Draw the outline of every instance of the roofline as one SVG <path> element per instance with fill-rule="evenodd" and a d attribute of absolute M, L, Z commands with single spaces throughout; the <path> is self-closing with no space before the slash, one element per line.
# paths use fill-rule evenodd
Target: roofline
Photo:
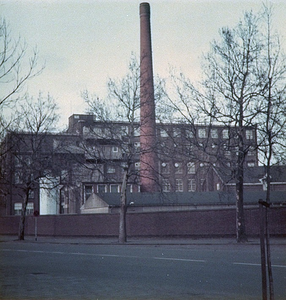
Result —
<path fill-rule="evenodd" d="M 260 183 L 243 183 L 243 185 L 249 186 L 253 185 L 257 186 L 257 185 L 261 186 L 264 184 Z M 286 186 L 286 182 L 270 182 L 270 185 L 277 185 L 281 184 L 279 185 L 285 184 Z M 237 185 L 235 184 L 237 183 L 226 183 L 226 185 L 233 186 Z"/>

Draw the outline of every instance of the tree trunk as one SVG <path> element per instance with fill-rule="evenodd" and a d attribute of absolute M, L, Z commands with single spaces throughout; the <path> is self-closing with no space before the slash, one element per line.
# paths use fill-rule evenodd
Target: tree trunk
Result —
<path fill-rule="evenodd" d="M 20 221 L 19 225 L 18 238 L 20 240 L 24 240 L 25 234 L 25 226 L 26 214 L 26 210 L 28 202 L 29 196 L 29 190 L 28 190 L 25 195 L 25 197 L 23 201 L 23 205 L 21 213 Z"/>
<path fill-rule="evenodd" d="M 262 289 L 262 300 L 267 300 L 267 283 L 266 266 L 266 262 L 265 243 L 265 223 L 266 209 L 263 205 L 263 201 L 259 199 L 260 222 L 260 242 L 261 262 L 261 269 Z"/>
<path fill-rule="evenodd" d="M 269 223 L 268 212 L 269 208 L 266 208 L 265 218 L 266 238 L 266 242 L 267 262 L 268 277 L 269 283 L 269 288 L 270 300 L 274 300 L 274 285 L 273 281 L 272 264 L 271 257 L 270 240 Z M 269 138 L 269 153 L 266 170 L 266 183 L 267 187 L 266 194 L 266 201 L 270 207 L 270 201 L 271 181 L 271 177 L 270 175 L 271 169 L 270 165 L 271 161 L 272 152 L 271 135 Z"/>
<path fill-rule="evenodd" d="M 127 179 L 127 175 L 128 169 L 124 170 L 124 175 L 121 190 L 120 208 L 119 225 L 119 242 L 120 244 L 124 244 L 127 240 L 126 225 L 126 214 L 127 210 L 126 199 L 126 193 Z"/>
<path fill-rule="evenodd" d="M 237 241 L 238 243 L 242 242 L 246 242 L 247 240 L 246 232 L 245 227 L 244 208 L 243 205 L 243 187 L 242 189 L 243 182 L 243 178 L 242 181 L 242 183 L 240 179 L 236 186 L 236 233 Z"/>
<path fill-rule="evenodd" d="M 245 227 L 244 210 L 243 188 L 244 176 L 244 168 L 243 164 L 244 160 L 243 148 L 242 133 L 242 129 L 240 132 L 240 137 L 241 141 L 240 142 L 238 158 L 237 163 L 237 173 L 236 194 L 236 229 L 237 241 L 238 243 L 247 241 L 246 231 Z"/>

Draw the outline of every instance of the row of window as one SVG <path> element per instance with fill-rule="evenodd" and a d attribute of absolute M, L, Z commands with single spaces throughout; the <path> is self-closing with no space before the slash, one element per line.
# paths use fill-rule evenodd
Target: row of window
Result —
<path fill-rule="evenodd" d="M 161 173 L 164 174 L 170 174 L 171 164 L 167 162 L 163 162 L 161 165 Z M 194 162 L 191 162 L 187 163 L 187 173 L 190 174 L 195 174 L 196 172 L 196 166 Z M 176 162 L 175 164 L 174 162 L 175 174 L 183 174 L 183 163 L 181 162 Z"/>
<path fill-rule="evenodd" d="M 24 205 L 20 202 L 16 202 L 15 204 L 14 202 L 14 214 L 17 215 L 21 215 L 22 210 L 23 206 Z M 26 215 L 32 215 L 34 212 L 34 203 L 32 202 L 28 202 L 26 210 Z"/>
<path fill-rule="evenodd" d="M 208 136 L 208 129 L 206 128 L 200 128 L 197 130 L 197 134 L 199 138 L 207 138 Z M 219 137 L 219 130 L 217 129 L 210 129 L 210 137 L 213 139 L 218 139 Z M 245 131 L 245 137 L 247 140 L 251 140 L 254 138 L 254 134 L 253 130 L 249 129 Z M 223 139 L 229 139 L 230 137 L 230 133 L 229 129 L 223 129 L 221 134 Z M 173 128 L 173 137 L 181 137 L 182 133 L 181 128 Z M 163 137 L 169 137 L 171 133 L 169 132 L 165 129 L 161 128 L 160 131 L 160 136 Z M 189 138 L 194 138 L 195 134 L 194 135 L 194 131 L 187 129 L 185 131 L 185 136 Z"/>
<path fill-rule="evenodd" d="M 184 190 L 183 179 L 176 179 L 175 182 L 175 191 L 178 192 L 183 192 Z M 195 192 L 196 190 L 196 180 L 194 179 L 188 179 L 187 185 L 188 183 L 187 190 L 189 192 Z M 163 179 L 162 184 L 163 193 L 164 192 L 171 192 L 171 184 L 169 180 L 167 179 Z"/>
<path fill-rule="evenodd" d="M 97 184 L 96 186 L 90 185 L 85 185 L 84 188 L 85 202 L 92 194 L 93 193 L 103 194 L 106 193 L 119 193 L 120 191 L 121 185 L 119 184 Z M 133 188 L 131 184 L 128 184 L 127 187 L 127 192 L 132 192 L 133 190 Z"/>
<path fill-rule="evenodd" d="M 170 137 L 171 135 L 174 137 L 181 137 L 183 133 L 186 137 L 193 138 L 195 135 L 194 131 L 197 131 L 197 136 L 200 138 L 207 138 L 208 132 L 211 138 L 218 140 L 220 133 L 223 139 L 230 139 L 230 133 L 229 129 L 224 129 L 220 131 L 218 128 L 213 128 L 209 130 L 208 128 L 189 129 L 174 127 L 171 133 L 168 129 L 160 128 L 159 131 L 161 137 Z M 99 137 L 105 138 L 119 135 L 128 135 L 130 132 L 130 128 L 124 125 L 120 125 L 115 128 L 108 128 L 100 126 L 91 129 L 88 127 L 83 127 L 83 134 L 90 134 L 95 135 Z M 254 131 L 251 129 L 245 129 L 245 138 L 251 141 L 254 137 Z M 140 136 L 140 127 L 136 127 L 134 130 L 134 136 Z"/>

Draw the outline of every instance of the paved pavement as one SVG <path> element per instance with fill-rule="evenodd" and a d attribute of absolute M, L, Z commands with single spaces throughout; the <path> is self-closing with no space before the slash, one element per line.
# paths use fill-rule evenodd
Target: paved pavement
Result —
<path fill-rule="evenodd" d="M 184 238 L 174 237 L 172 238 L 168 237 L 164 238 L 158 237 L 137 237 L 139 238 L 131 237 L 133 238 L 128 238 L 126 244 L 131 245 L 232 245 L 237 244 L 235 237 L 221 238 Z M 117 237 L 60 237 L 42 236 L 38 236 L 36 241 L 35 236 L 26 236 L 23 242 L 30 243 L 43 243 L 66 244 L 93 244 L 104 245 L 119 244 Z M 286 246 L 286 237 L 273 237 L 269 239 L 271 245 L 282 245 Z M 0 243 L 18 241 L 16 236 L 12 235 L 0 235 Z M 243 245 L 256 245 L 260 244 L 260 239 L 255 237 L 253 238 L 249 238 L 247 242 Z"/>

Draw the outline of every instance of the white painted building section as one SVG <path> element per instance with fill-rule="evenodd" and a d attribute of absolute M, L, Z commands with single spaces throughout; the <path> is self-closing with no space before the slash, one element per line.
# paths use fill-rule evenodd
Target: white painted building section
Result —
<path fill-rule="evenodd" d="M 54 215 L 59 214 L 60 193 L 59 186 L 59 178 L 42 178 L 40 181 L 40 215 Z"/>

